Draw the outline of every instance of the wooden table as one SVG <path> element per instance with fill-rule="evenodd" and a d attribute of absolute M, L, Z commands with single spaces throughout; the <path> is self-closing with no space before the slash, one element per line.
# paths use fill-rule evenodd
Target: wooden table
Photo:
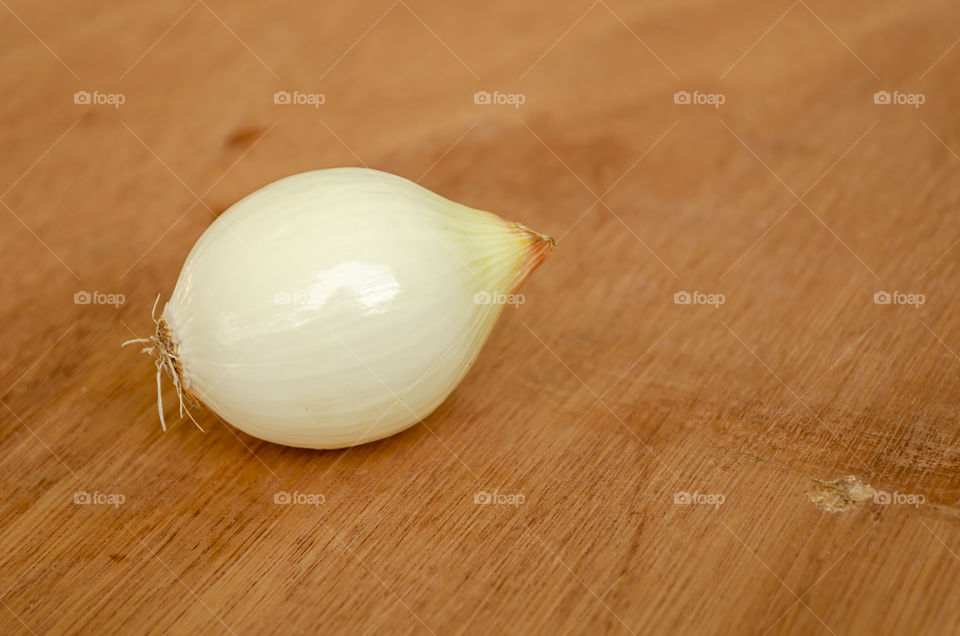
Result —
<path fill-rule="evenodd" d="M 0 239 L 3 339 L 0 367 L 0 459 L 4 488 L 0 514 L 0 633 L 697 633 L 956 633 L 960 622 L 960 444 L 957 425 L 960 333 L 952 308 L 960 276 L 959 8 L 949 2 L 629 2 L 618 0 L 452 5 L 424 0 L 252 3 L 3 2 L 0 11 L 3 71 Z M 158 292 L 169 296 L 188 250 L 214 217 L 245 194 L 286 174 L 340 165 L 366 165 L 406 176 L 455 200 L 517 220 L 559 238 L 558 251 L 524 286 L 525 305 L 507 310 L 465 381 L 435 413 L 402 435 L 349 450 L 318 453 L 261 443 L 201 411 L 204 434 L 183 420 L 163 433 L 158 425 L 153 365 L 119 342 L 151 331 L 150 308 Z M 278 491 L 324 496 L 318 505 L 276 505 Z M 475 504 L 480 491 L 514 496 L 514 504 Z M 175 421 L 173 390 L 165 387 L 168 421 Z M 304 103 L 274 103 L 279 90 Z"/>

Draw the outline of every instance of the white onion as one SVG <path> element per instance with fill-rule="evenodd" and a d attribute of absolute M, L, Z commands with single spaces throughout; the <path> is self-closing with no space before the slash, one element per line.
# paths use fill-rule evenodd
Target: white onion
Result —
<path fill-rule="evenodd" d="M 427 416 L 449 395 L 471 367 L 502 309 L 528 275 L 552 252 L 554 241 L 520 225 L 450 201 L 400 177 L 369 169 L 343 168 L 300 173 L 268 185 L 233 205 L 204 232 L 186 259 L 173 294 L 157 323 L 157 331 L 146 350 L 157 355 L 157 366 L 170 374 L 183 400 L 201 402 L 231 424 L 257 438 L 298 447 L 337 448 L 372 441 L 403 430 Z"/>

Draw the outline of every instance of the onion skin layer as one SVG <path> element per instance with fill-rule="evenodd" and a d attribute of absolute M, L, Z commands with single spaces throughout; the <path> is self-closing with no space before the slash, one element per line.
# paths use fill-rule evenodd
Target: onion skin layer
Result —
<path fill-rule="evenodd" d="M 447 200 L 401 177 L 363 168 L 341 168 L 296 174 L 260 189 L 229 208 L 201 236 L 187 258 L 173 294 L 161 314 L 166 338 L 173 341 L 176 369 L 187 397 L 202 403 L 232 425 L 255 437 L 284 445 L 313 448 L 341 448 L 384 438 L 417 423 L 438 407 L 468 372 L 509 297 L 552 252 L 554 241 L 519 224 Z"/>

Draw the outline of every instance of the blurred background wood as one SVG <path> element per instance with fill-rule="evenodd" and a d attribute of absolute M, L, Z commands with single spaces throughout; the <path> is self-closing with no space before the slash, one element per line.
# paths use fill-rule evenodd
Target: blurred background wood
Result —
<path fill-rule="evenodd" d="M 0 506 L 0 632 L 311 633 L 954 633 L 960 621 L 960 490 L 957 412 L 960 330 L 950 315 L 959 279 L 960 8 L 949 2 L 632 2 L 613 0 L 457 5 L 417 0 L 348 3 L 288 1 L 259 5 L 218 0 L 176 3 L 2 1 L 0 17 L 2 48 L 0 266 L 0 467 L 5 491 Z M 157 292 L 169 295 L 188 250 L 217 213 L 269 181 L 305 169 L 362 164 L 403 175 L 457 201 L 497 212 L 560 238 L 558 251 L 524 287 L 525 305 L 506 311 L 477 363 L 453 396 L 423 423 L 396 437 L 347 451 L 313 452 L 260 443 L 202 412 L 205 434 L 183 421 L 164 434 L 157 423 L 153 363 L 118 343 L 151 332 L 150 310 Z M 847 474 L 894 499 L 888 506 L 869 499 L 836 514 L 819 510 L 806 493 Z M 276 505 L 278 491 L 324 495 L 323 505 Z M 880 291 L 925 295 L 921 306 L 874 303 Z M 674 304 L 678 292 L 724 295 L 721 306 Z M 276 91 L 324 95 L 320 105 L 273 103 Z M 474 504 L 479 491 L 523 495 L 521 505 Z M 74 304 L 80 292 L 124 295 L 122 305 Z M 474 103 L 477 91 L 522 96 L 521 105 Z M 875 103 L 875 92 L 924 97 L 922 105 Z M 74 503 L 82 492 L 124 498 L 118 505 Z M 700 99 L 723 104 L 674 103 L 678 90 Z"/>

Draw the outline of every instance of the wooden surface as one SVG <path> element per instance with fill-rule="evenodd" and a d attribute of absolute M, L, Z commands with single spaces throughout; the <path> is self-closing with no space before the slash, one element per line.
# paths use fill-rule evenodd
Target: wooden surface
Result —
<path fill-rule="evenodd" d="M 350 3 L 82 2 L 0 2 L 2 161 L 0 165 L 0 316 L 4 325 L 0 364 L 0 541 L 0 633 L 724 633 L 774 634 L 955 633 L 960 622 L 960 450 L 957 425 L 960 333 L 953 308 L 960 271 L 959 9 L 947 1 L 630 2 L 613 0 L 454 5 L 417 0 Z M 506 311 L 467 379 L 433 415 L 403 434 L 349 451 L 311 452 L 260 443 L 202 412 L 205 434 L 182 421 L 163 434 L 157 420 L 153 365 L 119 342 L 151 331 L 150 308 L 158 291 L 169 296 L 189 248 L 216 215 L 248 192 L 295 171 L 362 164 L 407 176 L 454 200 L 500 213 L 560 239 L 556 254 L 526 283 L 524 306 Z M 322 106 L 274 104 L 274 91 L 324 94 Z M 879 291 L 924 294 L 922 306 L 874 304 Z M 723 94 L 723 105 L 675 104 L 675 91 Z M 922 106 L 873 103 L 879 90 L 925 96 Z M 123 105 L 73 103 L 76 90 L 123 95 Z M 523 105 L 474 104 L 475 91 L 523 95 Z M 673 302 L 680 291 L 724 295 L 720 307 Z M 124 295 L 120 307 L 73 302 L 82 291 Z M 280 491 L 323 496 L 322 505 L 276 505 Z M 474 504 L 479 491 L 523 496 L 520 505 Z M 118 504 L 80 504 L 83 491 Z"/>

